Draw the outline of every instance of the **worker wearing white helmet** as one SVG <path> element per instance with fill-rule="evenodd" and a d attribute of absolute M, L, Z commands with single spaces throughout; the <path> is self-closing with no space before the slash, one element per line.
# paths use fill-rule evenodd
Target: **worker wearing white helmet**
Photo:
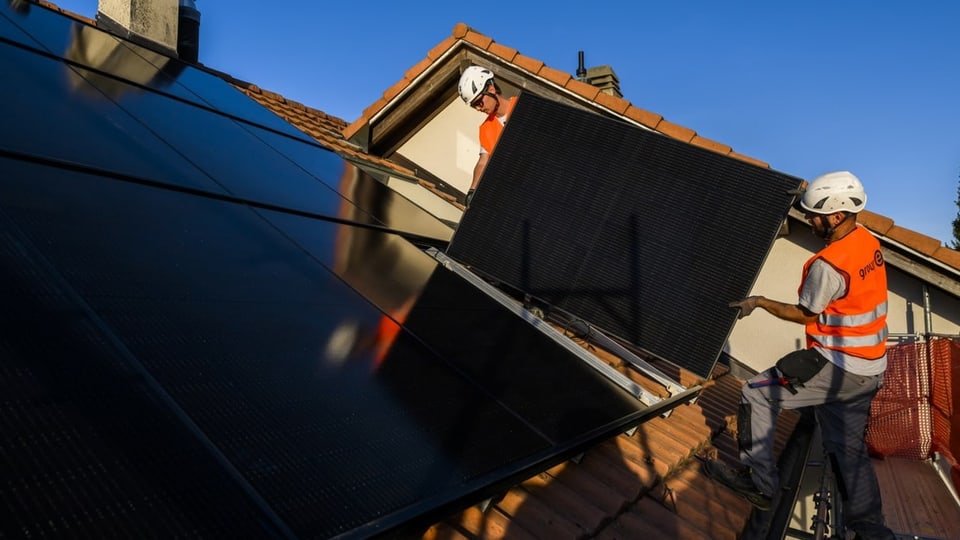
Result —
<path fill-rule="evenodd" d="M 741 467 L 735 470 L 715 461 L 704 462 L 704 471 L 764 511 L 776 505 L 780 493 L 779 476 L 773 454 L 776 419 L 780 410 L 812 406 L 820 426 L 823 443 L 842 489 L 844 527 L 861 538 L 895 540 L 892 532 L 884 526 L 878 482 L 863 439 L 872 399 L 882 385 L 886 365 L 887 311 L 887 283 L 884 260 L 879 242 L 867 229 L 857 224 L 857 216 L 865 207 L 867 197 L 860 179 L 847 170 L 817 176 L 805 189 L 798 203 L 815 234 L 825 239 L 828 245 L 805 263 L 796 303 L 789 304 L 754 295 L 729 305 L 740 309 L 741 319 L 759 307 L 778 318 L 805 325 L 806 347 L 783 356 L 775 365 L 750 379 L 742 388 L 737 420 Z"/>
<path fill-rule="evenodd" d="M 488 69 L 477 66 L 469 66 L 463 71 L 458 84 L 458 91 L 461 98 L 468 105 L 487 116 L 479 127 L 480 155 L 474 168 L 471 185 L 468 191 L 466 202 L 468 206 L 478 185 L 486 165 L 514 105 L 516 97 L 509 98 L 504 97 L 495 81 L 493 72 Z"/>

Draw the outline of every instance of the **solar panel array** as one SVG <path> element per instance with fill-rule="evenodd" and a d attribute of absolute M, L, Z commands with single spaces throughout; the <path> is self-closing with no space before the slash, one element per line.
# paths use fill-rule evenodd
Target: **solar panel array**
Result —
<path fill-rule="evenodd" d="M 463 217 L 447 254 L 550 307 L 570 313 L 643 351 L 706 377 L 711 372 L 738 315 L 727 303 L 746 296 L 788 212 L 800 179 L 670 138 L 648 130 L 529 94 L 521 95 L 487 167 L 469 211 Z"/>
<path fill-rule="evenodd" d="M 446 245 L 450 228 L 387 188 L 370 173 L 330 152 L 217 77 L 33 4 L 27 14 L 9 10 L 0 6 L 0 67 L 5 85 L 0 132 L 0 375 L 0 537 L 60 536 L 110 538 L 181 537 L 363 537 L 414 532 L 660 412 L 641 404 L 574 355 L 424 253 L 423 245 Z"/>

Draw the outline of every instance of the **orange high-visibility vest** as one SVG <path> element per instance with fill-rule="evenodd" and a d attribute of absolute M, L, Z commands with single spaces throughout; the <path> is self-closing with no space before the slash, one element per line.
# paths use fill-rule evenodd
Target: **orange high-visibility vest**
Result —
<path fill-rule="evenodd" d="M 884 262 L 879 242 L 868 230 L 858 225 L 854 230 L 841 239 L 830 244 L 807 261 L 803 269 L 804 281 L 813 262 L 820 258 L 829 264 L 843 276 L 847 291 L 845 295 L 829 304 L 815 321 L 806 325 L 807 347 L 816 345 L 873 361 L 884 356 L 886 350 L 887 326 L 887 282 Z"/>
<path fill-rule="evenodd" d="M 497 118 L 497 114 L 502 111 L 498 111 L 489 115 L 479 127 L 479 138 L 481 146 L 489 153 L 492 153 L 495 146 L 503 130 L 503 125 Z M 505 113 L 508 118 L 516 101 L 516 96 L 510 98 Z"/>

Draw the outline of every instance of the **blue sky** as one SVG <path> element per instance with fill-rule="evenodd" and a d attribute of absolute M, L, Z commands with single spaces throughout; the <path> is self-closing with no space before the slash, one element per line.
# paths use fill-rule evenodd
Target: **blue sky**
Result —
<path fill-rule="evenodd" d="M 857 173 L 868 189 L 868 209 L 892 218 L 897 224 L 951 244 L 960 167 L 960 2 L 949 0 L 914 2 L 875 1 L 733 2 L 702 1 L 573 3 L 551 2 L 363 2 L 195 0 L 202 17 L 200 62 L 351 122 L 462 22 L 503 44 L 569 73 L 576 71 L 578 50 L 584 50 L 586 66 L 610 65 L 618 75 L 624 96 L 633 104 L 769 164 L 773 168 L 808 180 L 823 172 L 844 169 Z M 59 6 L 93 18 L 97 0 L 59 0 Z"/>

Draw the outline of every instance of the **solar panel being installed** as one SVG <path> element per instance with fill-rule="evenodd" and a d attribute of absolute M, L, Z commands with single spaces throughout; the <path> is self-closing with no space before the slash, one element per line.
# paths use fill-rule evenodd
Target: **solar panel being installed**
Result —
<path fill-rule="evenodd" d="M 0 69 L 16 90 L 0 107 L 6 121 L 0 130 L 0 290 L 5 308 L 0 327 L 0 454 L 1 536 L 177 537 L 361 537 L 415 531 L 692 397 L 691 392 L 648 408 L 523 320 L 436 262 L 404 237 L 443 242 L 450 229 L 326 149 L 253 120 L 233 118 L 246 108 L 226 82 L 218 86 L 185 65 L 174 82 L 204 80 L 204 104 L 132 79 L 127 69 L 69 64 L 57 51 L 72 50 L 71 37 L 99 32 L 35 5 L 27 16 L 0 9 Z"/>
<path fill-rule="evenodd" d="M 747 294 L 794 198 L 788 192 L 799 187 L 801 180 L 637 127 L 525 93 L 520 97 L 493 155 L 469 211 L 464 215 L 448 250 L 450 256 L 520 292 L 574 315 L 652 355 L 706 377 L 711 371 L 738 314 L 726 304 Z"/>

